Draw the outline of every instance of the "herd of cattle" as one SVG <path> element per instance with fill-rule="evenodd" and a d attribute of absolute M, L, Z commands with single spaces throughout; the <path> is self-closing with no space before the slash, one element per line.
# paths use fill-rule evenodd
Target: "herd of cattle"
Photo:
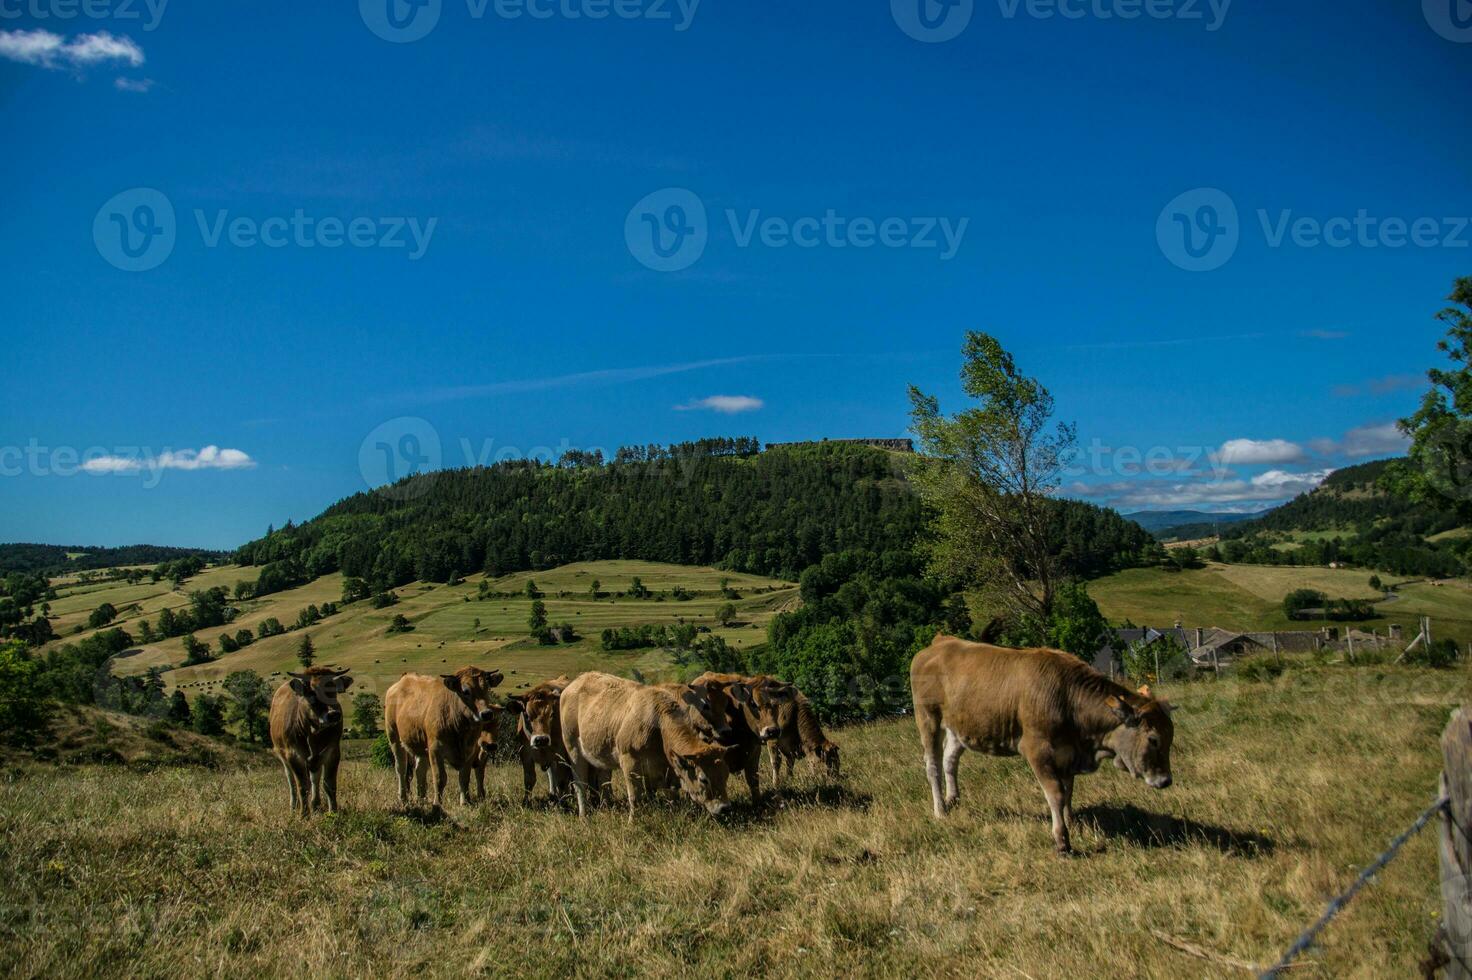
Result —
<path fill-rule="evenodd" d="M 622 772 L 631 820 L 638 804 L 664 789 L 681 792 L 716 815 L 728 809 L 728 776 L 743 772 L 751 798 L 758 799 L 762 747 L 769 751 L 774 785 L 804 756 L 839 776 L 839 747 L 826 737 L 807 698 L 792 685 L 772 677 L 706 673 L 690 682 L 649 685 L 599 672 L 558 678 L 496 703 L 492 693 L 503 673 L 469 666 L 449 675 L 406 674 L 385 692 L 385 727 L 394 758 L 400 801 L 408 801 L 412 777 L 420 800 L 427 798 L 429 770 L 435 771 L 434 804 L 442 805 L 449 767 L 457 770 L 461 804 L 472 802 L 470 778 L 476 776 L 476 795 L 483 800 L 485 770 L 505 718 L 523 767 L 525 801 L 530 799 L 543 772 L 554 800 L 573 793 L 580 816 L 595 802 L 610 802 L 613 771 Z M 1107 759 L 1157 790 L 1171 785 L 1169 754 L 1173 737 L 1170 707 L 1145 688 L 1131 692 L 1065 652 L 1001 648 L 940 635 L 911 662 L 914 709 L 936 816 L 942 818 L 958 798 L 957 767 L 964 750 L 1024 757 L 1036 775 L 1051 810 L 1053 836 L 1059 852 L 1069 852 L 1073 779 Z M 353 683 L 347 671 L 313 668 L 292 675 L 274 694 L 270 716 L 272 745 L 286 772 L 292 809 L 306 817 L 314 807 L 336 811 L 342 713 L 337 697 Z"/>

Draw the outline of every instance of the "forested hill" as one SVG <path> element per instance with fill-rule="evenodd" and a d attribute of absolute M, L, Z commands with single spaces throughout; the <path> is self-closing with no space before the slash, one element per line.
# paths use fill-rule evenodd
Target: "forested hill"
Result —
<path fill-rule="evenodd" d="M 134 545 L 115 547 L 66 546 L 26 543 L 0 543 L 0 575 L 16 572 L 54 575 L 77 571 L 129 565 L 155 565 L 195 555 L 208 561 L 224 558 L 224 553 L 210 550 L 149 545 Z"/>
<path fill-rule="evenodd" d="M 611 464 L 585 458 L 560 467 L 524 461 L 427 474 L 342 500 L 305 525 L 284 527 L 241 547 L 235 557 L 241 564 L 263 566 L 259 588 L 270 592 L 338 569 L 381 589 L 413 580 L 444 581 L 454 574 L 493 573 L 546 568 L 574 561 L 625 558 L 708 565 L 793 579 L 827 554 L 856 549 L 877 553 L 912 549 L 925 521 L 896 454 L 863 446 L 828 443 L 788 446 L 755 453 L 752 442 L 737 440 L 621 451 Z M 1076 575 L 1090 577 L 1146 560 L 1156 546 L 1145 531 L 1108 510 L 1061 500 L 1059 549 Z"/>
<path fill-rule="evenodd" d="M 1468 567 L 1470 537 L 1466 537 L 1454 512 L 1428 503 L 1413 501 L 1385 490 L 1379 481 L 1395 460 L 1381 460 L 1336 470 L 1318 487 L 1252 521 L 1222 528 L 1220 550 L 1226 560 L 1260 563 L 1323 564 L 1336 561 L 1410 575 L 1458 575 Z"/>

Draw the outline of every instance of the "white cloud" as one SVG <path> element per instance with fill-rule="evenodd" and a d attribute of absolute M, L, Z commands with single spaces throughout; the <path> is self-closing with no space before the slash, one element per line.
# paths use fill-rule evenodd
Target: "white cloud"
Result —
<path fill-rule="evenodd" d="M 69 38 L 44 30 L 0 31 L 0 58 L 50 69 L 91 67 L 107 63 L 125 63 L 133 67 L 141 66 L 145 59 L 142 49 L 132 39 L 103 32 L 82 34 Z"/>
<path fill-rule="evenodd" d="M 764 407 L 763 400 L 750 396 L 713 395 L 676 406 L 676 411 L 708 410 L 726 414 L 734 414 L 758 410 Z"/>
<path fill-rule="evenodd" d="M 1360 458 L 1377 455 L 1397 455 L 1407 451 L 1410 441 L 1398 428 L 1394 422 L 1359 426 L 1348 431 L 1339 444 L 1339 450 L 1345 455 L 1352 458 Z"/>
<path fill-rule="evenodd" d="M 256 464 L 246 453 L 237 449 L 208 445 L 197 451 L 190 449 L 164 452 L 155 457 L 145 453 L 134 456 L 106 455 L 87 459 L 82 464 L 82 470 L 91 473 L 122 473 L 168 469 L 186 470 L 219 469 L 227 470 L 253 468 Z"/>
<path fill-rule="evenodd" d="M 1303 459 L 1305 454 L 1303 448 L 1297 444 L 1283 439 L 1259 440 L 1241 438 L 1229 440 L 1223 444 L 1218 453 L 1218 458 L 1222 463 L 1247 465 L 1291 463 Z"/>
<path fill-rule="evenodd" d="M 1234 505 L 1274 503 L 1286 500 L 1315 488 L 1334 471 L 1330 468 L 1304 472 L 1290 472 L 1278 469 L 1268 471 L 1248 479 L 1204 479 L 1192 482 L 1126 481 L 1092 486 L 1076 485 L 1069 489 L 1081 495 L 1108 501 L 1112 505 L 1121 509 L 1204 507 L 1229 511 Z"/>
<path fill-rule="evenodd" d="M 121 91 L 136 93 L 145 93 L 151 90 L 154 84 L 153 79 L 132 79 L 124 77 L 117 77 L 114 82 L 115 88 Z"/>

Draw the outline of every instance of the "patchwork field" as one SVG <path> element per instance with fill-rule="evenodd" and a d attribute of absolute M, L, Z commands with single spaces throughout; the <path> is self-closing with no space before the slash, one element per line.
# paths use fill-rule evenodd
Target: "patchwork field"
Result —
<path fill-rule="evenodd" d="M 1440 763 L 1437 741 L 1451 708 L 1468 696 L 1467 671 L 1328 667 L 1293 670 L 1274 683 L 1200 682 L 1163 691 L 1178 702 L 1173 788 L 1158 793 L 1110 768 L 1078 780 L 1077 859 L 1054 856 L 1040 790 L 1022 762 L 966 755 L 961 766 L 962 805 L 945 823 L 932 820 L 913 725 L 906 719 L 829 732 L 843 746 L 845 779 L 830 785 L 807 773 L 782 800 L 751 805 L 739 789 L 732 819 L 717 822 L 687 804 L 652 807 L 631 824 L 622 810 L 596 812 L 585 822 L 551 807 L 521 808 L 519 770 L 493 766 L 487 803 L 440 814 L 395 803 L 392 773 L 365 762 L 363 743 L 351 743 L 341 782 L 344 813 L 302 821 L 287 815 L 284 781 L 274 761 L 222 769 L 8 766 L 0 794 L 0 973 L 8 976 L 181 975 L 682 975 L 1141 976 L 1242 976 L 1273 959 L 1434 796 Z M 1434 839 L 1421 834 L 1326 931 L 1303 976 L 1412 976 L 1436 924 L 1439 905 Z"/>
<path fill-rule="evenodd" d="M 657 676 L 672 669 L 668 656 L 660 650 L 602 651 L 599 641 L 602 629 L 652 624 L 694 623 L 740 648 L 765 641 L 765 626 L 778 611 L 799 601 L 795 584 L 712 569 L 633 561 L 603 561 L 569 565 L 539 573 L 520 573 L 489 580 L 490 591 L 517 594 L 478 600 L 481 576 L 473 576 L 456 586 L 415 583 L 397 589 L 401 602 L 380 610 L 361 600 L 307 629 L 266 638 L 206 665 L 168 670 L 163 677 L 170 688 L 181 687 L 190 695 L 212 692 L 230 671 L 248 669 L 267 675 L 297 668 L 296 651 L 303 634 L 311 636 L 318 663 L 353 668 L 356 693 L 380 693 L 407 671 L 448 672 L 466 664 L 500 667 L 507 675 L 507 690 L 530 686 L 552 676 L 597 668 Z M 105 600 L 121 609 L 135 602 L 138 610 L 126 609 L 115 623 L 135 634 L 141 619 L 154 620 L 164 607 L 187 608 L 187 592 L 252 578 L 256 570 L 225 566 L 204 571 L 175 592 L 168 582 L 131 586 L 121 583 L 64 588 L 52 606 L 61 643 L 74 638 L 68 631 Z M 219 654 L 218 635 L 247 628 L 257 633 L 262 620 L 273 617 L 290 627 L 302 608 L 342 599 L 343 577 L 334 573 L 296 589 L 239 603 L 240 615 L 228 626 L 199 630 L 194 635 Z M 571 623 L 581 638 L 575 643 L 541 646 L 527 634 L 532 601 L 523 594 L 529 578 L 542 593 L 550 623 Z M 173 667 L 184 659 L 181 637 L 139 646 L 139 652 L 116 662 L 118 673 L 141 673 L 154 666 Z M 611 595 L 627 590 L 635 576 L 656 596 L 644 600 Z M 414 627 L 410 632 L 391 634 L 387 629 L 396 615 L 404 615 Z M 729 601 L 738 613 L 729 627 L 718 623 L 717 612 Z M 667 594 L 676 586 L 695 594 L 682 602 Z M 740 597 L 730 600 L 721 592 L 723 582 Z M 596 579 L 603 595 L 594 599 L 590 588 Z"/>
<path fill-rule="evenodd" d="M 1132 569 L 1089 583 L 1089 592 L 1112 623 L 1129 619 L 1137 625 L 1170 626 L 1179 621 L 1187 626 L 1215 626 L 1238 630 L 1311 629 L 1323 625 L 1347 625 L 1323 620 L 1289 620 L 1283 611 L 1282 598 L 1296 588 L 1313 588 L 1333 598 L 1375 598 L 1376 594 L 1368 585 L 1369 572 L 1362 570 L 1208 563 L 1203 569 L 1169 572 L 1158 569 Z M 1396 597 L 1377 604 L 1378 617 L 1355 625 L 1364 629 L 1382 629 L 1394 622 L 1405 628 L 1407 638 L 1416 634 L 1420 615 L 1432 616 L 1435 636 L 1450 636 L 1462 644 L 1472 642 L 1472 581 L 1448 580 L 1411 582 L 1381 573 L 1384 584 L 1399 586 Z"/>

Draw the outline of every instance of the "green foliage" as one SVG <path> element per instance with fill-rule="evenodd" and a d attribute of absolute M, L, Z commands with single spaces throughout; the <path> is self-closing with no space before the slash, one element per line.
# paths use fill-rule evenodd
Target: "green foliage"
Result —
<path fill-rule="evenodd" d="M 170 696 L 167 720 L 186 727 L 191 726 L 192 714 L 186 697 L 182 690 L 176 689 Z"/>
<path fill-rule="evenodd" d="M 1261 656 L 1243 658 L 1235 665 L 1235 672 L 1239 678 L 1250 681 L 1263 682 L 1274 680 L 1285 672 L 1286 664 L 1281 658 Z"/>
<path fill-rule="evenodd" d="M 110 603 L 104 602 L 89 614 L 87 625 L 89 629 L 97 629 L 110 625 L 117 617 L 117 609 Z"/>
<path fill-rule="evenodd" d="M 1412 665 L 1440 669 L 1451 667 L 1459 658 L 1459 651 L 1456 642 L 1445 637 L 1435 641 L 1429 645 L 1419 644 L 1413 649 L 1406 652 L 1404 662 Z"/>
<path fill-rule="evenodd" d="M 93 569 L 115 569 L 123 566 L 152 565 L 174 561 L 183 558 L 197 558 L 201 562 L 223 560 L 225 553 L 201 550 L 147 545 L 113 547 L 66 546 L 20 543 L 0 544 L 0 573 L 19 572 L 59 575 Z"/>
<path fill-rule="evenodd" d="M 1186 648 L 1172 636 L 1162 636 L 1151 643 L 1137 642 L 1125 647 L 1119 654 L 1126 677 L 1137 683 L 1154 683 L 1165 680 L 1177 680 L 1193 677 L 1195 670 Z"/>
<path fill-rule="evenodd" d="M 242 735 L 249 741 L 265 741 L 267 734 L 266 725 L 271 693 L 265 682 L 254 670 L 234 671 L 224 679 L 223 687 L 227 697 L 226 716 L 229 721 L 238 726 Z"/>
<path fill-rule="evenodd" d="M 548 621 L 545 603 L 538 598 L 532 602 L 528 619 L 528 625 L 531 632 L 535 634 L 544 629 Z"/>
<path fill-rule="evenodd" d="M 718 608 L 715 615 L 718 622 L 723 626 L 728 626 L 737 619 L 738 612 L 734 603 L 728 602 Z"/>
<path fill-rule="evenodd" d="M 315 648 L 310 635 L 303 635 L 298 643 L 296 654 L 298 662 L 303 668 L 310 668 L 315 660 Z"/>
<path fill-rule="evenodd" d="M 383 716 L 383 706 L 377 694 L 365 693 L 357 696 L 354 700 L 352 716 L 352 727 L 359 736 L 370 736 L 379 732 L 379 723 Z"/>
<path fill-rule="evenodd" d="M 607 651 L 626 650 L 660 647 L 676 650 L 690 649 L 695 644 L 698 634 L 697 626 L 690 624 L 668 625 L 645 624 L 632 627 L 608 628 L 602 631 L 600 641 L 602 649 Z"/>
<path fill-rule="evenodd" d="M 1472 277 L 1456 278 L 1448 298 L 1453 304 L 1436 315 L 1448 331 L 1437 347 L 1453 364 L 1449 368 L 1432 368 L 1426 373 L 1431 385 L 1416 413 L 1400 422 L 1401 429 L 1412 438 L 1410 465 L 1398 468 L 1391 478 L 1416 499 L 1452 508 L 1464 522 L 1472 521 Z"/>
<path fill-rule="evenodd" d="M 377 593 L 373 598 L 372 605 L 374 609 L 381 609 L 389 607 L 395 604 L 399 601 L 398 596 L 390 590 Z"/>
<path fill-rule="evenodd" d="M 266 638 L 285 633 L 286 629 L 275 616 L 264 619 L 258 626 L 258 634 L 260 638 Z"/>
<path fill-rule="evenodd" d="M 225 733 L 225 705 L 223 697 L 201 694 L 196 696 L 192 709 L 192 727 L 199 734 L 209 736 L 218 736 Z"/>
<path fill-rule="evenodd" d="M 1284 612 L 1289 619 L 1299 619 L 1308 609 L 1324 609 L 1328 603 L 1328 597 L 1322 592 L 1305 588 L 1301 588 L 1292 591 L 1285 596 L 1283 603 Z"/>
<path fill-rule="evenodd" d="M 211 654 L 208 645 L 198 640 L 191 632 L 182 639 L 184 654 L 183 666 L 190 666 L 212 662 L 214 658 Z"/>
<path fill-rule="evenodd" d="M 380 732 L 374 740 L 370 749 L 370 760 L 373 765 L 382 768 L 393 768 L 395 764 L 391 745 L 386 733 Z"/>
<path fill-rule="evenodd" d="M 0 644 L 0 740 L 12 745 L 27 746 L 34 745 L 47 728 L 51 711 L 51 707 L 40 665 L 27 654 L 23 645 L 16 640 Z"/>
<path fill-rule="evenodd" d="M 389 634 L 394 634 L 410 632 L 414 629 L 413 624 L 402 614 L 396 614 L 392 619 L 389 626 L 386 631 Z"/>

